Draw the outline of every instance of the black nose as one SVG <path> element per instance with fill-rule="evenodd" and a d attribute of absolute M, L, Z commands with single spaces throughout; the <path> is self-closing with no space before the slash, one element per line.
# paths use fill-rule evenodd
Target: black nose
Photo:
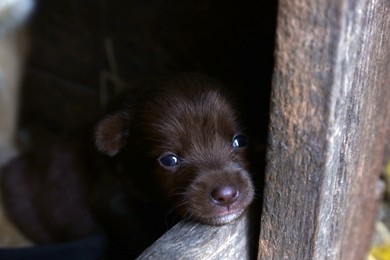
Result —
<path fill-rule="evenodd" d="M 222 185 L 216 188 L 211 192 L 211 196 L 214 203 L 218 205 L 224 206 L 228 206 L 232 204 L 235 200 L 236 201 L 239 196 L 239 190 L 235 187 L 237 186 L 226 184 L 228 185 Z"/>

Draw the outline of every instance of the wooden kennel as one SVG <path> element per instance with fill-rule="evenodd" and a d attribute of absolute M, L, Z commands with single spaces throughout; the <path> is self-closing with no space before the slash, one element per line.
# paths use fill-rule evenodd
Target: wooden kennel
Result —
<path fill-rule="evenodd" d="M 44 136 L 47 131 L 56 133 L 95 117 L 99 111 L 99 85 L 114 89 L 134 84 L 142 77 L 154 73 L 176 72 L 183 69 L 200 70 L 233 83 L 242 82 L 251 112 L 252 130 L 266 146 L 266 155 L 260 152 L 254 160 L 266 162 L 265 167 L 259 167 L 257 202 L 247 216 L 236 223 L 220 227 L 214 227 L 188 222 L 180 222 L 146 250 L 139 259 L 365 259 L 369 247 L 381 192 L 378 180 L 385 160 L 390 128 L 390 2 L 386 0 L 309 0 L 249 1 L 228 3 L 224 1 L 148 1 L 147 8 L 138 1 L 99 1 L 86 7 L 76 1 L 46 1 L 39 3 L 32 31 L 31 53 L 24 86 L 20 125 Z M 126 23 L 124 19 L 131 19 L 133 23 Z M 148 8 L 149 15 L 141 13 Z M 62 26 L 62 33 L 57 29 Z"/>

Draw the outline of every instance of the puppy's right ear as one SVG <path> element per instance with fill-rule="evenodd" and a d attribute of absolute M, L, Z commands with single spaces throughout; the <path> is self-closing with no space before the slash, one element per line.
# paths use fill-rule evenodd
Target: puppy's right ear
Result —
<path fill-rule="evenodd" d="M 95 131 L 95 142 L 96 146 L 99 151 L 108 155 L 112 157 L 116 155 L 126 143 L 126 127 L 128 119 L 128 115 L 125 113 L 120 111 L 108 115 L 103 118 L 98 124 Z"/>

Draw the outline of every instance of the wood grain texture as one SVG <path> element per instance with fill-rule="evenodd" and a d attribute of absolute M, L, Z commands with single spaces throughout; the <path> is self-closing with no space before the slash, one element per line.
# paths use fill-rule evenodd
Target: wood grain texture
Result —
<path fill-rule="evenodd" d="M 344 0 L 336 1 L 314 0 L 301 0 L 297 1 L 281 0 L 279 4 L 274 76 L 271 103 L 271 112 L 264 199 L 258 259 L 365 259 L 370 239 L 379 196 L 375 192 L 376 183 L 382 167 L 385 141 L 389 136 L 390 114 L 390 42 L 389 38 L 390 24 L 390 2 L 385 0 Z"/>
<path fill-rule="evenodd" d="M 254 259 L 256 254 L 256 241 L 253 239 L 257 232 L 253 228 L 252 217 L 246 216 L 231 224 L 218 227 L 191 222 L 181 221 L 141 254 L 137 259 L 139 260 L 150 259 L 181 259 L 185 260 L 196 259 Z"/>

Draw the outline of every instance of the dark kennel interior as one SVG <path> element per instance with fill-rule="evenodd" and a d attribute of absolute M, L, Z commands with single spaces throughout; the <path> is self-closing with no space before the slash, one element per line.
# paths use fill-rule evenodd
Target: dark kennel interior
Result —
<path fill-rule="evenodd" d="M 250 136 L 253 147 L 253 168 L 260 184 L 263 172 L 263 161 L 257 158 L 263 158 L 266 142 L 269 111 L 269 99 L 273 66 L 274 41 L 277 1 L 246 1 L 242 2 L 206 0 L 196 1 L 126 0 L 85 0 L 81 1 L 71 0 L 39 0 L 30 25 L 30 52 L 23 84 L 20 119 L 20 139 L 26 148 L 33 147 L 97 118 L 100 114 L 104 105 L 101 93 L 105 91 L 104 97 L 111 97 L 124 89 L 129 88 L 151 77 L 190 71 L 201 72 L 216 78 L 229 87 L 239 99 L 243 108 L 243 114 L 247 116 L 247 131 Z"/>
<path fill-rule="evenodd" d="M 256 139 L 264 141 L 267 131 L 268 109 L 270 86 L 273 63 L 274 35 L 276 15 L 276 1 L 261 2 L 257 1 L 234 2 L 218 1 L 130 1 L 112 0 L 56 1 L 40 0 L 31 22 L 31 42 L 30 55 L 24 83 L 23 94 L 21 128 L 31 129 L 33 142 L 41 136 L 56 134 L 75 127 L 99 115 L 100 102 L 99 95 L 102 85 L 108 85 L 109 91 L 114 92 L 120 89 L 131 87 L 146 78 L 180 72 L 192 71 L 203 72 L 218 79 L 233 89 L 243 103 L 250 122 L 248 129 Z"/>

